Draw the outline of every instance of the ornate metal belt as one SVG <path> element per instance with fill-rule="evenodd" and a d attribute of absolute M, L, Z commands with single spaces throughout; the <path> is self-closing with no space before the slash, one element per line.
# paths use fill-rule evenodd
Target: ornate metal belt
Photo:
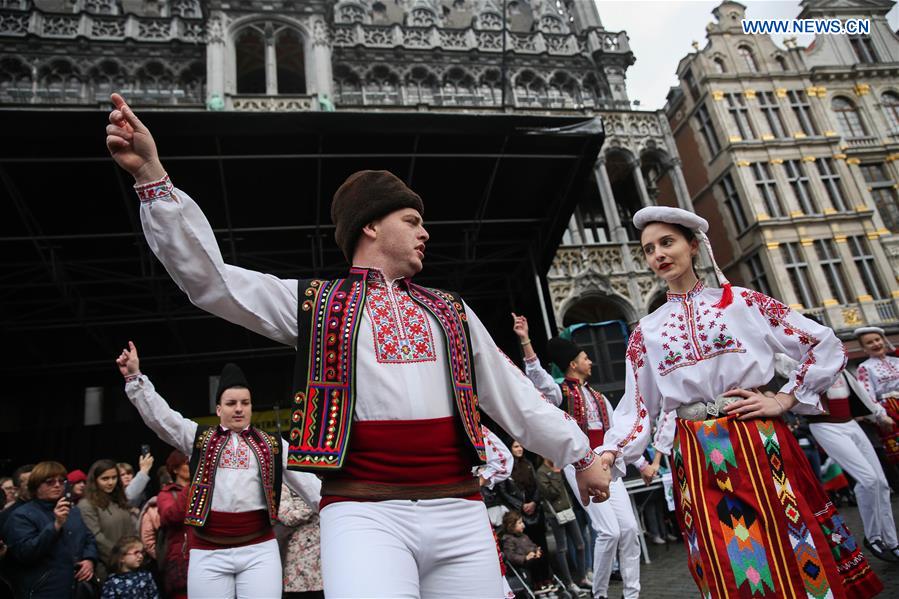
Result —
<path fill-rule="evenodd" d="M 702 421 L 720 418 L 726 415 L 722 408 L 741 399 L 740 397 L 730 397 L 720 396 L 712 402 L 703 402 L 701 401 L 679 406 L 676 411 L 678 417 L 686 420 L 697 421 Z"/>

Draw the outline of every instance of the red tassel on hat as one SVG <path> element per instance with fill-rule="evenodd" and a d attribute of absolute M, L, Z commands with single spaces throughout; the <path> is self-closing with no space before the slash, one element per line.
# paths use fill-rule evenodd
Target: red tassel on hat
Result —
<path fill-rule="evenodd" d="M 718 309 L 723 309 L 729 306 L 733 301 L 733 297 L 732 286 L 729 282 L 722 285 L 722 296 L 720 300 L 712 306 Z"/>

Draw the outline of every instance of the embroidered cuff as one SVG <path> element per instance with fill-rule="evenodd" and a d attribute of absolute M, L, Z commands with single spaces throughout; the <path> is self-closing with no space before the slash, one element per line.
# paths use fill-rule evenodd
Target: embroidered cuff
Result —
<path fill-rule="evenodd" d="M 174 187 L 168 175 L 162 178 L 162 179 L 148 183 L 139 185 L 133 185 L 139 199 L 143 203 L 148 203 L 164 197 L 168 197 L 172 194 Z"/>
<path fill-rule="evenodd" d="M 592 449 L 591 449 L 585 457 L 578 461 L 573 464 L 575 470 L 579 472 L 585 470 L 591 466 L 592 466 L 596 459 L 596 455 Z"/>
<path fill-rule="evenodd" d="M 125 375 L 124 378 L 126 384 L 137 380 L 141 377 L 141 372 L 138 371 L 137 373 L 128 375 Z"/>

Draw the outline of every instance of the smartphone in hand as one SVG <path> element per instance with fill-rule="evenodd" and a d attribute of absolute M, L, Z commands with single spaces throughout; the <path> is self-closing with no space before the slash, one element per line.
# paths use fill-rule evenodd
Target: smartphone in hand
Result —
<path fill-rule="evenodd" d="M 147 444 L 142 444 L 141 447 L 141 456 L 146 456 L 150 454 L 151 452 L 150 446 Z"/>

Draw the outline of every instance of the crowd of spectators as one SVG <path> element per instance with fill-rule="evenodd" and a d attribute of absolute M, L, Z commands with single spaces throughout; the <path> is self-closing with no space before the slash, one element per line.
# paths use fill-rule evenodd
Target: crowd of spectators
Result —
<path fill-rule="evenodd" d="M 188 457 L 173 450 L 162 467 L 153 472 L 154 457 L 145 450 L 139 458 L 137 474 L 130 463 L 99 458 L 85 471 L 53 461 L 22 465 L 9 476 L 0 478 L 4 508 L 0 512 L 0 598 L 69 599 L 186 599 L 190 536 L 184 521 L 191 475 Z M 294 599 L 322 597 L 318 514 L 284 486 L 282 492 L 278 528 L 284 578 L 284 597 Z"/>

